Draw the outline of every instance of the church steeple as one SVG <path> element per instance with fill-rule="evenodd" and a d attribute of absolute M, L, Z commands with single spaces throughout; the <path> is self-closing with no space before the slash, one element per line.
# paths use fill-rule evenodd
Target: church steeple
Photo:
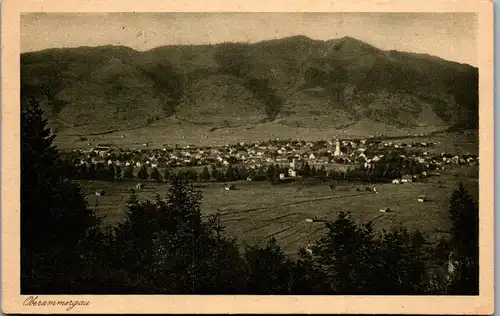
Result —
<path fill-rule="evenodd" d="M 336 142 L 336 146 L 334 154 L 334 156 L 338 156 L 342 155 L 342 153 L 340 149 L 340 141 L 337 137 Z"/>

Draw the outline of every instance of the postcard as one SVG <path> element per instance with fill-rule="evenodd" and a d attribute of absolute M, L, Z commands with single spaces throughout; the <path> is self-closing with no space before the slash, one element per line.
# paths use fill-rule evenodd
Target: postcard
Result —
<path fill-rule="evenodd" d="M 2 303 L 4 313 L 23 314 L 286 313 L 331 314 L 491 314 L 494 310 L 494 233 L 493 2 L 484 0 L 396 1 L 99 1 L 5 1 L 2 12 Z"/>

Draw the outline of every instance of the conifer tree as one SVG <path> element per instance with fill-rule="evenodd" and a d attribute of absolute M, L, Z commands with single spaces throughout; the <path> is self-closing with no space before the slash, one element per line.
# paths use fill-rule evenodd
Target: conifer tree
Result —
<path fill-rule="evenodd" d="M 115 169 L 115 178 L 117 179 L 121 179 L 122 177 L 122 168 L 121 170 L 120 166 L 116 166 Z"/>
<path fill-rule="evenodd" d="M 155 276 L 151 274 L 153 262 L 153 240 L 155 233 L 158 229 L 158 220 L 155 207 L 150 201 L 140 202 L 134 190 L 132 193 L 127 203 L 127 217 L 125 221 L 119 225 L 116 234 L 116 240 L 114 254 L 120 260 L 114 261 L 114 269 L 118 270 L 124 268 L 126 277 L 123 283 L 134 291 L 140 293 L 145 293 L 152 289 L 152 284 Z M 136 259 L 141 257 L 141 261 Z"/>
<path fill-rule="evenodd" d="M 462 183 L 460 183 L 458 189 L 454 191 L 451 197 L 449 212 L 452 225 L 451 234 L 451 245 L 453 253 L 453 257 L 458 263 L 450 288 L 451 294 L 460 295 L 477 295 L 479 288 L 479 213 L 477 205 L 473 198 L 467 191 Z"/>
<path fill-rule="evenodd" d="M 115 169 L 113 165 L 108 165 L 106 168 L 106 180 L 110 181 L 114 181 L 115 179 Z"/>
<path fill-rule="evenodd" d="M 270 181 L 272 181 L 276 179 L 277 177 L 277 171 L 274 164 L 270 164 L 267 169 L 266 174 L 267 179 Z"/>
<path fill-rule="evenodd" d="M 130 166 L 126 166 L 124 170 L 123 177 L 125 179 L 132 179 L 134 176 L 134 170 L 133 166 L 129 165 Z"/>
<path fill-rule="evenodd" d="M 206 165 L 203 169 L 201 174 L 200 175 L 200 180 L 205 181 L 209 181 L 210 179 L 210 173 L 207 166 Z"/>
<path fill-rule="evenodd" d="M 306 162 L 301 171 L 302 175 L 305 177 L 307 177 L 311 176 L 311 169 L 308 163 Z"/>
<path fill-rule="evenodd" d="M 290 292 L 292 266 L 290 262 L 276 243 L 275 239 L 271 238 L 264 247 L 252 246 L 248 246 L 244 254 L 247 270 L 247 293 L 256 294 L 286 294 Z"/>
<path fill-rule="evenodd" d="M 327 177 L 327 173 L 326 170 L 325 165 L 322 165 L 320 171 L 318 172 L 318 176 L 323 177 L 321 178 L 325 178 Z"/>
<path fill-rule="evenodd" d="M 144 180 L 148 179 L 148 174 L 147 169 L 145 165 L 142 165 L 139 170 L 137 176 L 139 179 Z"/>
<path fill-rule="evenodd" d="M 230 163 L 226 171 L 226 179 L 229 181 L 235 181 L 235 177 L 233 167 Z"/>
<path fill-rule="evenodd" d="M 218 171 L 216 167 L 217 166 L 211 165 L 211 171 L 210 173 L 212 178 L 214 179 L 218 179 Z"/>
<path fill-rule="evenodd" d="M 42 111 L 37 100 L 31 99 L 28 105 L 22 106 L 21 119 L 21 292 L 25 294 L 32 293 L 41 294 L 78 292 L 81 288 L 78 287 L 80 261 L 87 251 L 87 241 L 95 231 L 98 223 L 97 219 L 87 207 L 79 188 L 66 178 L 64 174 L 64 168 L 57 149 L 53 144 L 54 137 L 42 116 Z"/>
<path fill-rule="evenodd" d="M 317 173 L 315 166 L 313 165 L 311 169 L 310 174 L 313 178 L 314 177 L 318 174 Z"/>
<path fill-rule="evenodd" d="M 98 178 L 96 170 L 96 165 L 94 163 L 90 163 L 88 166 L 87 171 L 88 179 L 95 180 L 99 179 Z"/>
<path fill-rule="evenodd" d="M 378 245 L 375 238 L 375 234 L 371 222 L 359 227 L 355 224 L 348 213 L 341 212 L 338 217 L 334 222 L 325 224 L 328 229 L 327 234 L 318 241 L 313 249 L 317 256 L 318 263 L 329 277 L 332 289 L 335 294 L 347 295 L 354 294 L 374 294 L 374 288 L 377 286 L 375 281 L 378 276 L 376 269 L 377 265 L 374 260 L 377 260 Z"/>
<path fill-rule="evenodd" d="M 161 181 L 161 176 L 157 168 L 155 167 L 151 169 L 150 177 L 151 179 L 157 181 Z"/>
<path fill-rule="evenodd" d="M 169 181 L 172 174 L 170 169 L 168 167 L 164 169 L 163 174 L 163 181 Z"/>

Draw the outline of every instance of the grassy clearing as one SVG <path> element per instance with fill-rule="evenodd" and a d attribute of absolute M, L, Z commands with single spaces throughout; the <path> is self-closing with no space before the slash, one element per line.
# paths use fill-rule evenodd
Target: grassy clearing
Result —
<path fill-rule="evenodd" d="M 203 193 L 202 210 L 205 215 L 220 211 L 222 224 L 226 227 L 226 233 L 237 238 L 241 244 L 262 242 L 271 237 L 276 238 L 286 254 L 295 254 L 298 248 L 305 246 L 324 233 L 324 225 L 320 223 L 307 223 L 304 219 L 312 217 L 329 220 L 335 220 L 340 211 L 351 212 L 353 219 L 360 224 L 373 221 L 376 229 L 381 230 L 403 224 L 411 230 L 418 229 L 429 238 L 434 240 L 446 235 L 449 226 L 447 210 L 451 194 L 460 181 L 465 183 L 471 193 L 477 197 L 478 185 L 476 167 L 464 166 L 443 170 L 440 176 L 429 178 L 428 183 L 395 184 L 377 184 L 377 193 L 359 190 L 362 184 L 341 183 L 335 192 L 331 191 L 327 184 L 308 186 L 297 184 L 272 185 L 268 183 L 246 182 L 236 182 L 237 191 L 226 191 L 221 183 L 209 183 L 199 186 Z M 104 216 L 106 225 L 113 225 L 123 218 L 126 203 L 136 182 L 120 182 L 114 183 L 95 181 L 79 181 L 90 206 L 95 208 Z M 166 183 L 150 183 L 137 193 L 140 199 L 153 199 L 156 194 L 164 195 L 168 187 Z M 429 201 L 422 203 L 417 201 L 417 195 L 426 195 Z M 94 196 L 96 189 L 105 189 L 106 196 Z M 380 213 L 380 209 L 387 207 L 391 210 L 387 213 Z"/>
<path fill-rule="evenodd" d="M 142 144 L 148 142 L 150 148 L 160 148 L 164 143 L 184 145 L 192 144 L 218 146 L 240 142 L 248 142 L 265 141 L 273 138 L 288 139 L 291 135 L 298 140 L 311 141 L 329 139 L 336 137 L 347 138 L 354 138 L 385 135 L 390 136 L 403 136 L 407 135 L 434 132 L 436 128 L 421 127 L 417 128 L 397 128 L 368 121 L 358 122 L 348 127 L 320 127 L 313 125 L 315 127 L 298 127 L 281 124 L 279 121 L 254 124 L 250 124 L 214 129 L 209 125 L 193 124 L 171 118 L 167 118 L 140 128 L 113 132 L 105 134 L 88 136 L 94 140 L 90 143 L 112 143 L 123 148 L 142 148 Z M 60 148 L 87 148 L 87 141 L 81 141 L 79 136 L 89 135 L 84 130 L 68 128 L 58 132 L 58 136 L 55 141 Z"/>

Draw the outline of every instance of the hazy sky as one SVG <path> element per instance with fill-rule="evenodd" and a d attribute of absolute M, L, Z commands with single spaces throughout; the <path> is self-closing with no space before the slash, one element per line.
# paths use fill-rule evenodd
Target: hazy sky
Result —
<path fill-rule="evenodd" d="M 382 49 L 427 53 L 447 59 L 477 66 L 477 16 L 472 13 L 30 13 L 21 16 L 21 52 L 32 51 L 55 47 L 97 46 L 102 45 L 125 45 L 141 51 L 164 45 L 177 44 L 195 44 L 218 43 L 226 41 L 253 42 L 296 35 L 304 35 L 316 40 L 325 40 L 347 36 L 351 36 Z"/>

